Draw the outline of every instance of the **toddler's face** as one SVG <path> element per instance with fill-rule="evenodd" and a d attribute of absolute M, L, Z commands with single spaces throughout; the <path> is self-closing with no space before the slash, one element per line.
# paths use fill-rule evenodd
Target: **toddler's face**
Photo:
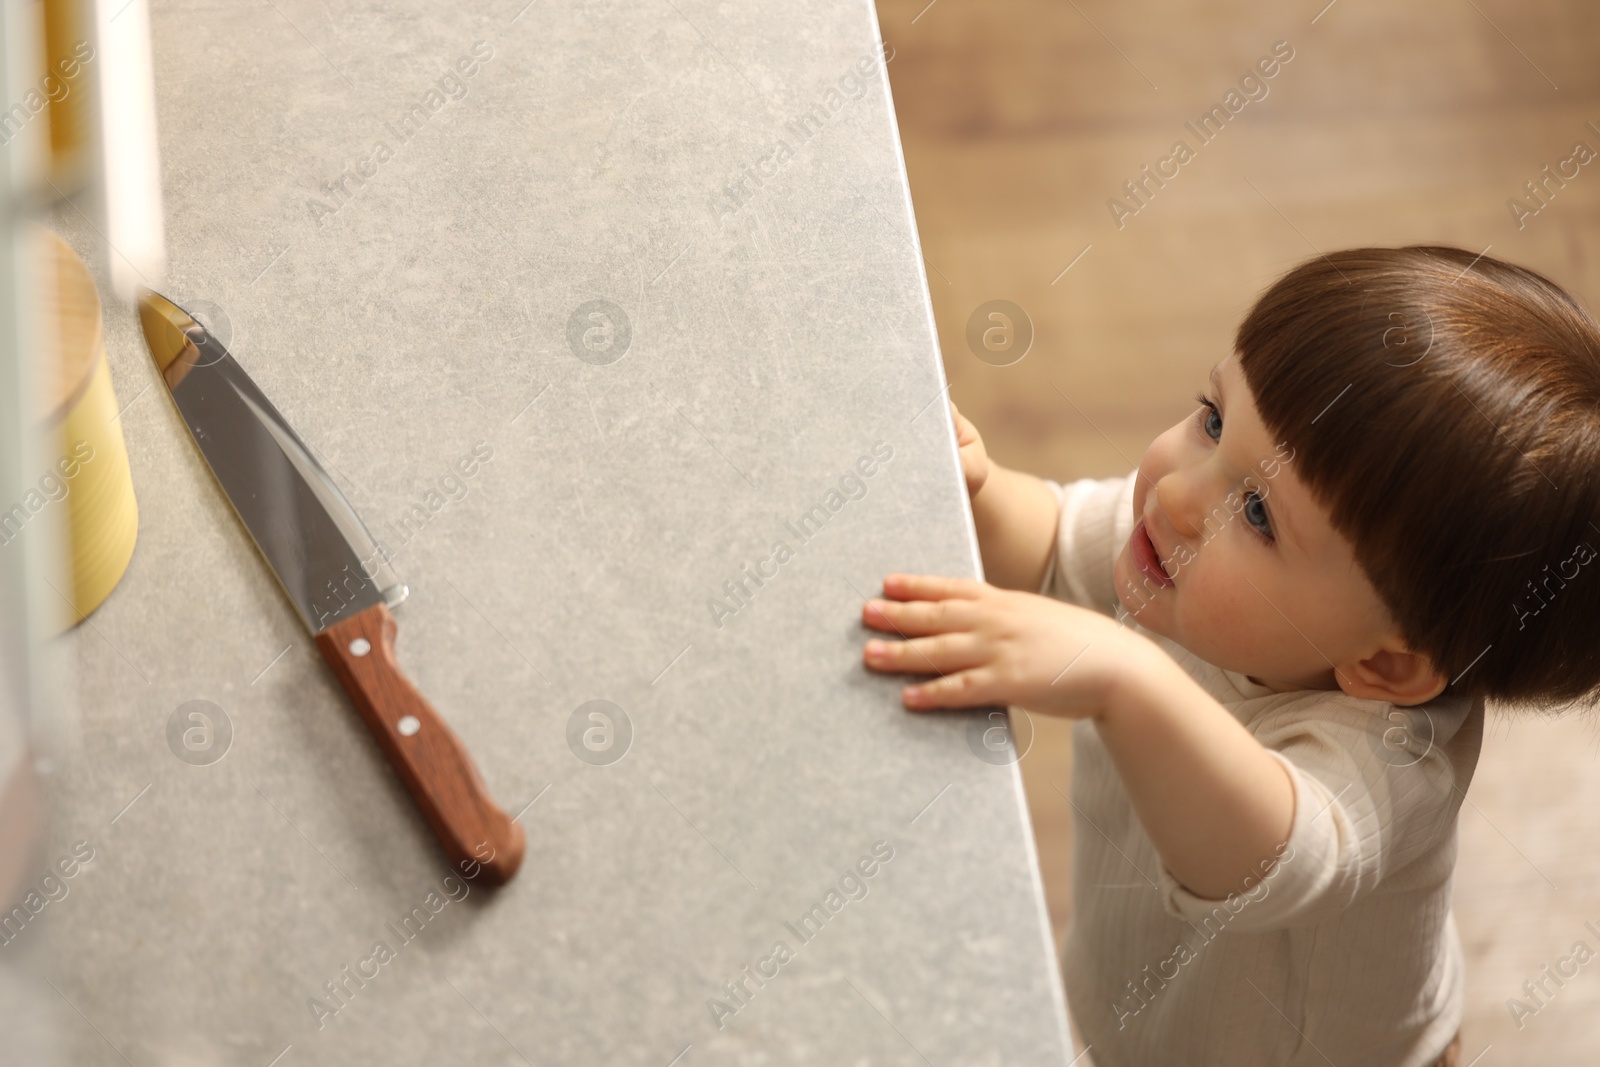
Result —
<path fill-rule="evenodd" d="M 1355 558 L 1350 544 L 1333 528 L 1325 511 L 1295 474 L 1293 444 L 1275 440 L 1261 421 L 1236 358 L 1231 355 L 1214 369 L 1204 405 L 1151 443 L 1140 463 L 1134 498 L 1135 531 L 1115 561 L 1113 579 L 1121 602 L 1142 627 L 1175 641 L 1206 661 L 1250 676 L 1274 689 L 1337 688 L 1357 674 L 1357 666 L 1398 630 Z M 1348 414 L 1336 399 L 1318 418 L 1340 418 Z"/>

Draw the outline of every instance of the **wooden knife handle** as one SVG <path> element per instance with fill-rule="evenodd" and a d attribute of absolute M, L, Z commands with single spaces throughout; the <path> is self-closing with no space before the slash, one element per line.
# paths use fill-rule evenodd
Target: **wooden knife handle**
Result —
<path fill-rule="evenodd" d="M 463 877 L 481 876 L 491 885 L 502 885 L 516 873 L 526 849 L 522 825 L 512 821 L 491 797 L 463 743 L 401 671 L 394 655 L 395 621 L 386 603 L 380 602 L 317 633 L 316 642 L 387 757 L 420 808 L 449 859 Z"/>

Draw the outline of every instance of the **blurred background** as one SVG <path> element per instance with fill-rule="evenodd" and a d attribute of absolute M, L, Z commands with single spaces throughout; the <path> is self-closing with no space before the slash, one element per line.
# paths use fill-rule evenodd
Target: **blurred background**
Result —
<path fill-rule="evenodd" d="M 1590 0 L 1445 0 L 1144 3 L 1079 0 L 878 0 L 879 16 L 943 355 L 954 402 L 978 426 L 995 461 L 1057 480 L 1126 474 L 1154 436 L 1190 412 L 1210 366 L 1231 351 L 1233 330 L 1258 293 L 1281 273 L 1315 252 L 1364 244 L 1449 243 L 1545 272 L 1593 311 L 1600 309 L 1600 162 L 1578 164 L 1577 144 L 1600 153 L 1600 8 Z M 1593 1064 L 1600 1011 L 1600 962 L 1533 1000 L 1521 988 L 1583 943 L 1600 954 L 1600 859 L 1600 730 L 1580 715 L 1544 721 L 1490 712 L 1482 758 L 1462 812 L 1455 903 L 1470 970 L 1463 1064 Z M 1034 715 L 1035 741 L 1022 763 L 1058 945 L 1070 915 L 1070 741 L 1066 726 Z M 1014 303 L 1032 326 L 1032 347 L 1014 364 L 968 343 L 969 320 L 990 300 Z M 1187 126 L 1207 114 L 1279 41 L 1287 60 L 1205 144 Z M 1134 201 L 1123 183 L 1143 181 L 1183 138 L 1195 156 Z M 1507 999 L 1516 997 L 1537 1012 L 1514 1021 Z"/>

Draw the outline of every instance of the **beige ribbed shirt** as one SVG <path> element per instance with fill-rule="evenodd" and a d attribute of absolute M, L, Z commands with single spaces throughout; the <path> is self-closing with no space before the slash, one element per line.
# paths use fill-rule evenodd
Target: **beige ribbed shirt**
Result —
<path fill-rule="evenodd" d="M 1448 696 L 1412 709 L 1316 689 L 1280 694 L 1200 659 L 1127 617 L 1127 624 L 1162 647 L 1287 767 L 1294 787 L 1295 813 L 1287 847 L 1269 875 L 1251 893 L 1224 901 L 1202 899 L 1186 891 L 1162 865 L 1091 722 L 1073 724 L 1073 920 L 1063 960 L 1066 993 L 1075 1028 L 1096 1067 L 1327 1067 L 1427 1067 L 1457 1033 L 1463 1010 L 1464 962 L 1450 906 L 1457 815 L 1481 747 L 1483 705 Z M 1039 592 L 1108 614 L 1125 616 L 1112 588 L 1112 564 L 1132 531 L 1133 477 L 1050 484 L 1061 503 L 1057 542 Z"/>

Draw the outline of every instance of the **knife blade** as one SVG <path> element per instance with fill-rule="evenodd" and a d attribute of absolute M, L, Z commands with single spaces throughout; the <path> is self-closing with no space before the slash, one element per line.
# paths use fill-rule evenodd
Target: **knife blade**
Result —
<path fill-rule="evenodd" d="M 494 802 L 465 746 L 399 668 L 394 648 L 397 626 L 391 611 L 409 592 L 389 565 L 385 552 L 307 446 L 216 337 L 177 304 L 150 290 L 140 291 L 139 312 L 144 335 L 165 384 L 211 472 L 332 669 L 454 866 L 501 885 L 516 873 L 526 848 L 523 829 Z"/>

